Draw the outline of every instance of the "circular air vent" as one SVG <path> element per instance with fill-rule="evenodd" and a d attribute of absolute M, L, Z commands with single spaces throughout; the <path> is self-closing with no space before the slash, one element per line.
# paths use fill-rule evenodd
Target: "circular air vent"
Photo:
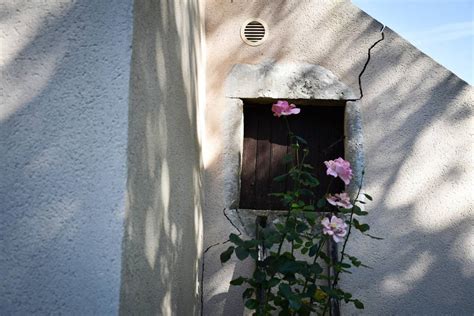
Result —
<path fill-rule="evenodd" d="M 241 30 L 241 37 L 243 41 L 247 44 L 252 46 L 256 46 L 261 44 L 265 41 L 268 36 L 268 28 L 265 22 L 259 19 L 249 19 L 242 25 Z"/>

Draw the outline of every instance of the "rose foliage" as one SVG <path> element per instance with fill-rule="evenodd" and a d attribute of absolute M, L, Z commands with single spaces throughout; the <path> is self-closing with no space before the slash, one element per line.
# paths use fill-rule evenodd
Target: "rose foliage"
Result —
<path fill-rule="evenodd" d="M 291 184 L 289 191 L 272 193 L 286 205 L 285 215 L 272 223 L 268 223 L 264 227 L 258 226 L 258 231 L 255 238 L 244 239 L 237 234 L 230 234 L 229 239 L 231 245 L 221 255 L 221 261 L 226 263 L 234 254 L 240 261 L 252 257 L 256 262 L 256 268 L 252 276 L 241 276 L 231 281 L 232 285 L 246 287 L 242 294 L 246 308 L 254 311 L 254 315 L 329 315 L 340 302 L 351 303 L 358 309 L 364 308 L 363 303 L 338 285 L 341 273 L 352 273 L 354 268 L 366 266 L 356 257 L 346 252 L 346 246 L 353 229 L 372 238 L 378 238 L 368 234 L 369 225 L 360 222 L 360 218 L 368 214 L 358 206 L 372 199 L 369 195 L 361 193 L 361 183 L 357 183 L 358 191 L 352 199 L 347 191 L 330 194 L 333 181 L 342 181 L 347 186 L 352 181 L 353 173 L 349 162 L 340 157 L 334 160 L 325 161 L 326 174 L 332 178 L 324 196 L 316 196 L 316 189 L 319 185 L 319 181 L 314 175 L 313 167 L 305 162 L 309 152 L 304 140 L 290 131 L 288 123 L 287 126 L 292 153 L 287 155 L 284 160 L 288 162 L 288 172 L 275 178 L 274 181 L 283 181 Z M 300 114 L 300 109 L 286 101 L 279 101 L 272 106 L 273 114 L 286 121 L 286 116 Z M 327 249 L 336 249 L 334 243 L 340 245 L 334 253 Z M 327 273 L 328 266 L 333 273 Z"/>

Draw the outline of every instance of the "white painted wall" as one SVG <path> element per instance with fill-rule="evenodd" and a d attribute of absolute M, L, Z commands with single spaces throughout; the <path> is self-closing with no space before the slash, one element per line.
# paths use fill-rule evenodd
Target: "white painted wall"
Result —
<path fill-rule="evenodd" d="M 0 3 L 0 269 L 0 315 L 53 314 L 117 314 L 119 305 L 121 250 L 126 173 L 126 158 L 129 68 L 131 51 L 132 1 L 62 0 L 49 1 L 7 0 Z"/>

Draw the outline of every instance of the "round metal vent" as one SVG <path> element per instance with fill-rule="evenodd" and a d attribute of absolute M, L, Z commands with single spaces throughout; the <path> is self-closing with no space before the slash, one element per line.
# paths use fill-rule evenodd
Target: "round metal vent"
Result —
<path fill-rule="evenodd" d="M 249 19 L 242 25 L 241 30 L 241 37 L 244 42 L 249 45 L 253 46 L 257 46 L 261 44 L 265 41 L 268 36 L 268 28 L 265 22 L 259 19 Z"/>

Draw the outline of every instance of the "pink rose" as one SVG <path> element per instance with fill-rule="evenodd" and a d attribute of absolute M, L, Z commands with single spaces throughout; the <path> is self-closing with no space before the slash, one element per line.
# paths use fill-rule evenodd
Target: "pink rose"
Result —
<path fill-rule="evenodd" d="M 341 242 L 346 235 L 347 233 L 347 225 L 344 221 L 344 220 L 337 217 L 333 215 L 330 220 L 326 217 L 320 222 L 323 226 L 323 233 L 327 235 L 332 236 L 333 240 L 337 243 Z"/>
<path fill-rule="evenodd" d="M 338 206 L 348 209 L 353 207 L 351 206 L 353 206 L 350 201 L 350 197 L 347 192 L 343 192 L 343 193 L 331 195 L 328 195 L 326 198 L 327 200 L 331 205 Z"/>
<path fill-rule="evenodd" d="M 286 101 L 282 101 L 280 100 L 276 102 L 278 103 L 272 105 L 272 112 L 275 114 L 273 115 L 279 117 L 282 115 L 286 116 L 289 115 L 296 114 L 300 113 L 300 109 L 295 106 L 294 104 L 290 104 Z"/>
<path fill-rule="evenodd" d="M 349 162 L 340 157 L 336 159 L 324 162 L 327 168 L 327 175 L 330 175 L 336 177 L 340 177 L 345 184 L 345 186 L 349 184 L 353 174 L 352 175 L 352 170 Z"/>

